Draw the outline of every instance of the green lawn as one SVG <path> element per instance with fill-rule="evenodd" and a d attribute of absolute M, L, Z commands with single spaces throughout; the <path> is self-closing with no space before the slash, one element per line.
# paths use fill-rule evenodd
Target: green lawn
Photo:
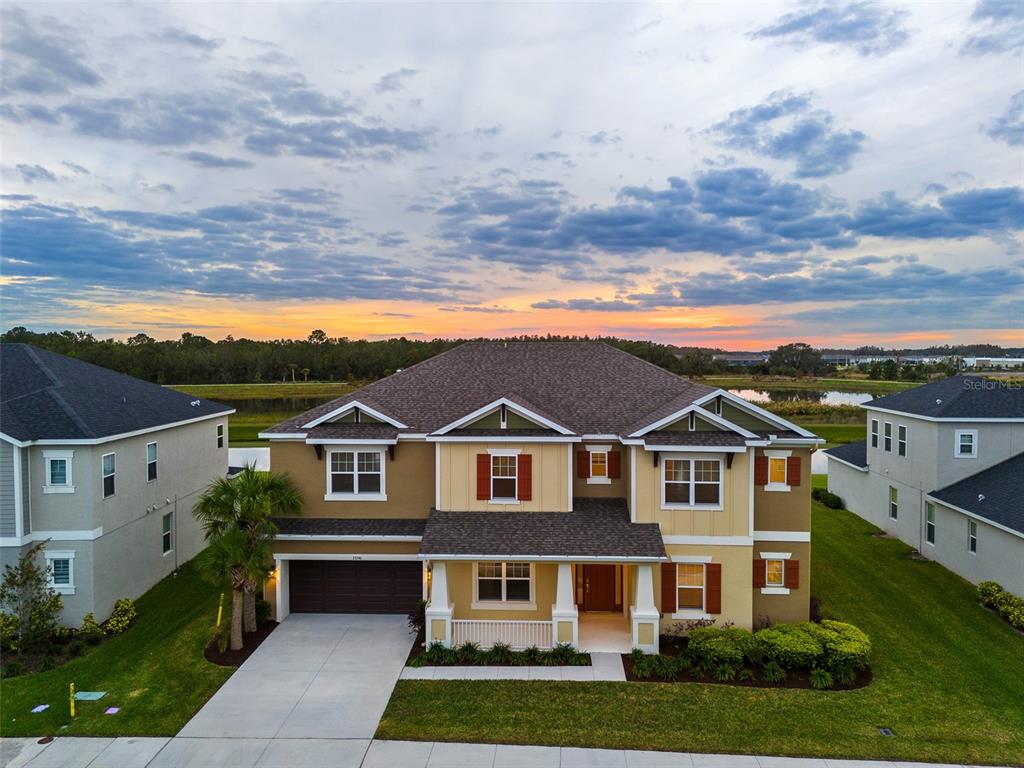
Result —
<path fill-rule="evenodd" d="M 821 424 L 797 422 L 804 428 L 824 439 L 828 442 L 823 448 L 828 448 L 836 445 L 848 443 L 866 439 L 866 427 L 862 419 L 861 423 L 853 424 Z"/>
<path fill-rule="evenodd" d="M 363 381 L 349 382 L 342 382 L 297 382 L 256 384 L 252 383 L 226 384 L 185 384 L 167 385 L 172 389 L 199 397 L 231 399 L 271 399 L 295 397 L 339 397 L 368 383 Z"/>
<path fill-rule="evenodd" d="M 135 735 L 168 736 L 176 733 L 232 673 L 233 669 L 209 664 L 202 655 L 216 619 L 218 590 L 200 579 L 192 564 L 185 564 L 176 575 L 164 579 L 137 601 L 139 619 L 125 632 L 90 650 L 83 656 L 52 671 L 0 681 L 0 733 L 4 736 L 70 735 L 83 736 Z M 72 722 L 69 712 L 69 685 L 73 681 L 78 691 L 95 690 L 107 691 L 105 698 L 95 702 L 77 702 L 77 716 Z M 29 710 L 39 704 L 50 704 L 49 709 L 40 714 L 31 714 Z M 102 712 L 108 707 L 120 707 L 120 713 L 108 717 Z"/>
<path fill-rule="evenodd" d="M 399 681 L 377 733 L 378 738 L 424 740 L 570 745 L 593 747 L 1008 764 L 1024 763 L 1024 638 L 977 604 L 971 585 L 934 563 L 914 560 L 900 541 L 874 536 L 875 528 L 848 512 L 829 510 L 814 504 L 812 582 L 827 615 L 855 623 L 872 636 L 875 681 L 866 688 L 848 692 L 760 689 L 700 684 L 453 681 Z M 880 736 L 880 725 L 894 729 L 895 737 Z"/>

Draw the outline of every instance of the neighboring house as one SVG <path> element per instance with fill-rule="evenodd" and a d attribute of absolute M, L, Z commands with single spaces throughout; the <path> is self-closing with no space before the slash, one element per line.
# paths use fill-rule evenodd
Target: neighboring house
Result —
<path fill-rule="evenodd" d="M 958 376 L 866 402 L 868 440 L 828 449 L 828 486 L 852 511 L 972 582 L 994 580 L 1018 595 L 1024 594 L 1024 387 L 970 376 Z"/>
<path fill-rule="evenodd" d="M 727 352 L 713 355 L 714 362 L 723 362 L 731 367 L 748 367 L 761 365 L 767 362 L 769 357 L 766 353 Z"/>
<path fill-rule="evenodd" d="M 22 344 L 1 344 L 0 349 L 0 565 L 13 564 L 33 543 L 47 540 L 44 556 L 51 570 L 53 588 L 63 596 L 63 621 L 74 626 L 88 612 L 105 621 L 118 597 L 137 597 L 202 549 L 202 532 L 192 515 L 192 505 L 211 479 L 226 474 L 228 466 L 227 418 L 232 409 L 77 360 Z"/>
<path fill-rule="evenodd" d="M 427 598 L 428 638 L 448 644 L 507 642 L 517 647 L 567 642 L 589 649 L 657 649 L 659 631 L 684 620 L 709 619 L 749 627 L 763 620 L 790 621 L 808 618 L 810 587 L 810 455 L 820 438 L 726 391 L 696 384 L 600 342 L 471 342 L 279 424 L 261 435 L 271 440 L 271 469 L 290 473 L 307 500 L 303 516 L 279 519 L 275 576 L 265 591 L 281 620 L 291 612 L 405 612 Z"/>

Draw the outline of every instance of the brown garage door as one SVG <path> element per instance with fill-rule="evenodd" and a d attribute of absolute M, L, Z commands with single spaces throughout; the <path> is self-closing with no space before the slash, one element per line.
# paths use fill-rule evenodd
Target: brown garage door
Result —
<path fill-rule="evenodd" d="M 302 613 L 407 613 L 413 610 L 422 596 L 422 567 L 419 561 L 326 561 L 292 560 L 289 567 L 290 599 L 290 611 Z"/>

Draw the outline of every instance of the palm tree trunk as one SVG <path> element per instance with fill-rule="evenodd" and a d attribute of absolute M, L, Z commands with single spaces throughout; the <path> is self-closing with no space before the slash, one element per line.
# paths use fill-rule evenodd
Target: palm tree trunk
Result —
<path fill-rule="evenodd" d="M 234 588 L 232 592 L 232 610 L 230 636 L 230 644 L 229 646 L 231 650 L 241 650 L 243 647 L 242 620 L 243 622 L 243 590 L 239 588 Z"/>
<path fill-rule="evenodd" d="M 243 623 L 245 632 L 255 632 L 257 628 L 256 615 L 256 602 L 255 585 L 250 582 L 247 582 L 243 593 L 244 597 L 243 612 Z"/>

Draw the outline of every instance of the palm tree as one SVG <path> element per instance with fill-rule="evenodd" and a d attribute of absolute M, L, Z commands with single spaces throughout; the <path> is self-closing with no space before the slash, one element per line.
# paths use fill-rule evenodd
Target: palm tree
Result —
<path fill-rule="evenodd" d="M 206 578 L 217 584 L 229 583 L 232 591 L 232 607 L 229 646 L 231 650 L 240 650 L 243 646 L 243 593 L 248 575 L 246 566 L 249 559 L 249 550 L 246 534 L 239 529 L 231 529 L 210 539 L 210 546 L 202 552 L 197 561 L 200 569 Z"/>
<path fill-rule="evenodd" d="M 301 513 L 303 505 L 301 493 L 286 474 L 258 471 L 252 466 L 246 466 L 235 479 L 217 478 L 200 497 L 193 513 L 203 527 L 206 540 L 212 542 L 234 530 L 241 531 L 248 555 L 243 561 L 250 564 L 245 570 L 241 597 L 245 632 L 256 631 L 256 590 L 270 572 L 271 545 L 277 533 L 277 527 L 271 518 L 278 515 L 287 516 Z M 256 567 L 256 555 L 263 558 Z"/>

